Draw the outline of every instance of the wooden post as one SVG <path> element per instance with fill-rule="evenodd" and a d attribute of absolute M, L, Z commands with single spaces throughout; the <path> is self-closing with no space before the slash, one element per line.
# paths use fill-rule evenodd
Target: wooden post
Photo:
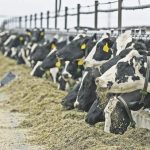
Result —
<path fill-rule="evenodd" d="M 30 28 L 32 28 L 32 15 L 30 15 Z"/>
<path fill-rule="evenodd" d="M 49 23 L 50 13 L 51 12 L 47 11 L 47 30 L 49 27 Z"/>
<path fill-rule="evenodd" d="M 35 29 L 37 26 L 36 21 L 37 23 L 37 14 L 35 14 L 34 17 L 34 25 Z"/>
<path fill-rule="evenodd" d="M 79 30 L 80 24 L 80 4 L 77 4 L 77 30 Z"/>
<path fill-rule="evenodd" d="M 97 29 L 98 23 L 98 1 L 95 1 L 95 16 L 94 25 L 95 29 Z"/>
<path fill-rule="evenodd" d="M 40 27 L 43 28 L 43 13 L 41 11 L 40 16 Z"/>
<path fill-rule="evenodd" d="M 59 1 L 55 0 L 55 30 L 57 27 L 57 8 L 58 2 Z"/>
<path fill-rule="evenodd" d="M 68 11 L 68 7 L 65 7 L 65 29 L 67 29 L 67 23 Z"/>
<path fill-rule="evenodd" d="M 19 17 L 19 28 L 23 27 L 21 26 L 22 24 L 22 17 Z"/>
<path fill-rule="evenodd" d="M 122 27 L 122 1 L 124 0 L 118 0 L 118 29 L 121 29 Z"/>

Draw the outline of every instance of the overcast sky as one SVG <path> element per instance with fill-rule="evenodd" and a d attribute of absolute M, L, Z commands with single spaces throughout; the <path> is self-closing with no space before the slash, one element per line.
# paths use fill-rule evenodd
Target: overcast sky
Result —
<path fill-rule="evenodd" d="M 21 16 L 28 15 L 36 13 L 45 12 L 48 10 L 51 12 L 53 12 L 55 8 L 55 0 L 0 0 L 0 16 L 2 17 L 3 15 L 8 17 L 11 16 Z M 150 25 L 150 8 L 143 10 L 127 11 L 123 11 L 123 24 L 124 26 L 133 25 Z M 117 12 L 114 12 L 110 14 L 111 18 L 111 20 L 109 23 L 108 19 L 108 13 L 99 13 L 98 23 L 98 27 L 107 27 L 110 23 L 112 27 L 113 26 L 117 26 Z M 82 6 L 88 5 L 92 5 L 94 4 L 94 0 L 62 0 L 62 10 L 64 10 L 64 7 L 67 6 L 72 8 L 76 6 L 79 2 Z M 94 15 L 81 15 L 81 26 L 89 26 L 93 27 L 94 25 Z M 139 0 L 124 0 L 123 2 L 123 6 L 138 6 L 139 4 Z M 70 28 L 76 26 L 76 17 L 70 17 L 68 18 L 69 26 Z M 58 21 L 58 26 L 62 28 L 64 27 L 64 18 L 60 18 Z M 150 0 L 140 0 L 141 4 L 141 5 L 146 4 L 150 4 Z M 110 7 L 110 5 L 101 5 L 100 4 L 99 9 L 106 9 Z M 116 0 L 99 0 L 100 3 L 114 1 Z M 92 10 L 95 8 L 93 7 L 89 8 L 80 9 L 82 10 L 80 11 Z M 50 27 L 54 27 L 54 19 L 52 19 L 50 23 Z M 111 5 L 112 9 L 117 7 L 117 3 Z M 70 10 L 71 14 L 73 11 L 76 12 L 76 10 Z M 64 14 L 64 12 L 61 13 Z"/>

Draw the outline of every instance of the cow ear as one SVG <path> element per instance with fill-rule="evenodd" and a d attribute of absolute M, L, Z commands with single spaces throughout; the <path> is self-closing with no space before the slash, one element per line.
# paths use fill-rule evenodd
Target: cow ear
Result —
<path fill-rule="evenodd" d="M 103 47 L 103 51 L 107 53 L 109 52 L 110 48 L 107 42 L 106 42 L 104 46 Z"/>
<path fill-rule="evenodd" d="M 80 50 L 83 50 L 87 48 L 87 43 L 89 40 L 90 39 L 85 39 L 82 43 L 80 48 L 82 49 Z"/>

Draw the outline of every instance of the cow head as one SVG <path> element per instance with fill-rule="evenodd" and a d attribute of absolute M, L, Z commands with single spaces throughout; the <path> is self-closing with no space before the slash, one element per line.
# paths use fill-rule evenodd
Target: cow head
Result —
<path fill-rule="evenodd" d="M 92 71 L 94 70 L 90 68 L 87 68 L 84 73 L 82 78 L 80 87 L 79 89 L 77 98 L 74 104 L 74 106 L 78 108 L 80 110 L 84 111 L 88 111 L 96 98 L 96 90 L 95 79 L 95 75 L 99 73 L 96 73 L 97 70 Z M 94 75 L 93 73 L 94 71 Z"/>
<path fill-rule="evenodd" d="M 96 99 L 90 108 L 87 115 L 86 114 L 86 119 L 85 120 L 88 124 L 93 125 L 97 123 L 98 122 L 104 121 L 105 120 L 104 117 L 104 112 L 103 107 L 102 109 L 99 102 L 100 101 Z"/>
<path fill-rule="evenodd" d="M 112 53 L 111 48 L 113 44 L 113 43 L 110 39 L 109 34 L 104 34 L 101 38 L 96 44 L 88 55 L 85 60 L 86 64 L 86 67 L 91 67 L 99 65 L 101 65 L 112 57 Z"/>
<path fill-rule="evenodd" d="M 80 83 L 78 83 L 78 84 L 74 86 L 72 90 L 71 89 L 65 97 L 64 97 L 61 103 L 63 107 L 67 110 L 74 109 L 74 103 L 77 97 L 77 95 L 80 85 Z"/>
<path fill-rule="evenodd" d="M 139 52 L 135 50 L 132 50 L 127 56 L 117 62 L 117 64 L 113 66 L 108 70 L 101 76 L 96 79 L 96 84 L 102 88 L 108 90 L 108 92 L 115 93 L 124 93 L 131 92 L 137 89 L 142 89 L 144 84 L 144 77 L 146 73 L 146 69 L 147 65 L 145 57 L 139 54 Z"/>
<path fill-rule="evenodd" d="M 45 34 L 45 30 L 44 29 L 34 28 L 32 31 L 28 30 L 27 31 L 28 35 L 32 36 L 31 37 L 32 42 L 36 42 L 34 43 L 39 42 L 44 39 Z"/>
<path fill-rule="evenodd" d="M 123 33 L 119 36 L 118 37 L 115 42 L 112 48 L 114 56 L 117 55 L 119 55 L 121 51 L 127 48 L 132 48 L 133 41 L 130 29 L 129 31 L 127 31 Z"/>
<path fill-rule="evenodd" d="M 84 68 L 83 63 L 84 65 L 84 61 L 81 59 L 77 60 L 71 61 L 65 61 L 65 65 L 63 71 L 62 72 L 62 76 L 65 81 L 67 81 L 72 78 L 73 79 L 77 79 L 82 76 L 82 72 Z"/>
<path fill-rule="evenodd" d="M 69 61 L 70 61 L 82 58 L 83 57 L 86 55 L 87 55 L 94 45 L 96 38 L 96 36 L 95 35 L 91 37 L 88 37 L 84 35 L 77 35 L 68 45 L 64 46 L 61 50 L 57 52 L 57 56 L 62 59 Z"/>
<path fill-rule="evenodd" d="M 125 109 L 121 104 L 116 97 L 112 97 L 109 101 L 107 105 L 104 110 L 105 114 L 105 122 L 104 131 L 109 133 L 122 134 L 126 131 L 128 126 L 129 126 L 130 122 L 129 116 L 128 115 Z"/>

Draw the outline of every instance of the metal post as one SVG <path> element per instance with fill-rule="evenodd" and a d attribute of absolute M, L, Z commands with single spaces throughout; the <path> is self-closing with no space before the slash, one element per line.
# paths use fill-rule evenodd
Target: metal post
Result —
<path fill-rule="evenodd" d="M 59 1 L 55 0 L 55 30 L 57 27 L 57 6 L 58 2 Z"/>
<path fill-rule="evenodd" d="M 37 14 L 35 14 L 34 17 L 34 26 L 36 29 L 37 25 Z"/>
<path fill-rule="evenodd" d="M 97 29 L 98 23 L 98 1 L 95 1 L 95 21 L 94 19 L 95 26 L 94 24 L 95 29 Z"/>
<path fill-rule="evenodd" d="M 30 28 L 32 28 L 32 15 L 30 15 Z"/>
<path fill-rule="evenodd" d="M 49 27 L 49 23 L 50 13 L 51 12 L 47 11 L 47 30 Z"/>
<path fill-rule="evenodd" d="M 65 7 L 65 29 L 67 29 L 67 23 L 68 11 L 68 7 Z"/>
<path fill-rule="evenodd" d="M 43 28 L 43 13 L 41 11 L 40 16 L 40 27 Z"/>
<path fill-rule="evenodd" d="M 21 26 L 22 18 L 23 17 L 19 17 L 19 28 L 23 27 Z"/>
<path fill-rule="evenodd" d="M 80 24 L 80 4 L 77 4 L 77 30 L 79 30 Z"/>
<path fill-rule="evenodd" d="M 27 28 L 27 16 L 25 16 L 25 28 Z"/>
<path fill-rule="evenodd" d="M 124 0 L 118 0 L 118 29 L 121 29 L 122 25 L 122 1 Z"/>

